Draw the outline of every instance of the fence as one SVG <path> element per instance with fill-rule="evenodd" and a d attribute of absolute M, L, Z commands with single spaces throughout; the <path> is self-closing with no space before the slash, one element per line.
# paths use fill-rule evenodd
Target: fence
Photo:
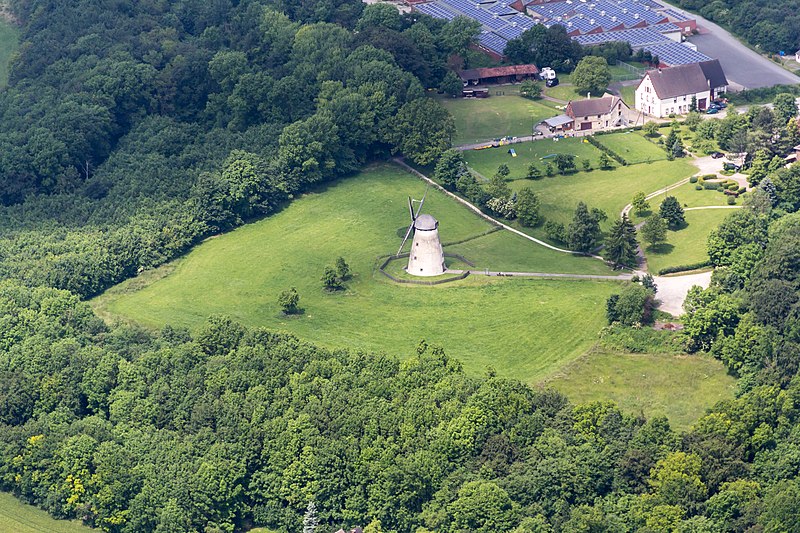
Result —
<path fill-rule="evenodd" d="M 646 73 L 646 69 L 637 67 L 634 66 L 622 61 L 617 61 L 617 65 L 622 66 L 626 70 L 635 75 L 639 77 L 644 77 L 645 73 Z"/>
<path fill-rule="evenodd" d="M 470 270 L 465 271 L 460 274 L 450 278 L 431 281 L 415 280 L 397 278 L 385 271 L 385 267 L 392 261 L 397 259 L 408 258 L 410 254 L 407 253 L 397 255 L 393 255 L 386 257 L 379 267 L 379 271 L 388 278 L 395 282 L 399 283 L 425 285 L 432 286 L 447 283 L 464 279 L 470 275 Z M 475 264 L 458 254 L 453 254 L 445 253 L 444 256 L 455 258 L 461 261 L 471 267 L 475 267 Z"/>

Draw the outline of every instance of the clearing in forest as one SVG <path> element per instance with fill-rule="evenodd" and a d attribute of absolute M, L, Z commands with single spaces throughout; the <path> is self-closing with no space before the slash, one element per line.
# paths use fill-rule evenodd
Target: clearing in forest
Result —
<path fill-rule="evenodd" d="M 8 68 L 11 55 L 15 52 L 18 47 L 19 35 L 19 30 L 8 21 L 4 17 L 0 16 L 0 88 L 6 87 L 8 80 Z"/>
<path fill-rule="evenodd" d="M 392 283 L 376 270 L 378 256 L 395 253 L 408 223 L 406 196 L 421 197 L 425 184 L 396 167 L 380 166 L 326 187 L 324 191 L 304 195 L 278 214 L 202 243 L 182 259 L 164 269 L 169 274 L 148 284 L 140 277 L 119 285 L 94 301 L 95 308 L 105 317 L 131 320 L 154 328 L 168 323 L 196 328 L 211 314 L 227 314 L 246 324 L 291 331 L 302 338 L 329 347 L 347 347 L 378 350 L 402 357 L 409 355 L 421 339 L 444 346 L 448 353 L 462 361 L 470 373 L 482 373 L 491 365 L 501 375 L 535 383 L 588 350 L 605 321 L 605 300 L 621 286 L 615 282 L 470 277 L 458 282 L 433 287 Z M 437 190 L 429 190 L 424 211 L 436 216 L 445 252 L 459 252 L 483 267 L 502 271 L 515 270 L 614 274 L 599 261 L 551 251 L 506 231 L 488 233 L 493 226 Z M 342 255 L 354 271 L 345 291 L 325 293 L 320 280 L 324 267 L 331 264 Z M 278 293 L 293 286 L 299 291 L 302 316 L 283 317 L 277 303 Z M 452 247 L 447 244 L 475 237 Z"/>

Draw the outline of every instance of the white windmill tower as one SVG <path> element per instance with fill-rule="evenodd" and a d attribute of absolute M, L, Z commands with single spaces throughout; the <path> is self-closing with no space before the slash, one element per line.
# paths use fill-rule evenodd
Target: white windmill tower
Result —
<path fill-rule="evenodd" d="M 419 215 L 427 193 L 427 189 L 422 200 L 417 201 L 409 197 L 408 202 L 411 222 L 398 252 L 398 256 L 402 251 L 403 246 L 413 230 L 413 236 L 407 269 L 408 273 L 415 276 L 435 276 L 443 274 L 446 269 L 443 252 L 438 233 L 438 222 L 433 216 L 426 214 Z M 413 207 L 414 202 L 419 204 L 415 214 Z"/>

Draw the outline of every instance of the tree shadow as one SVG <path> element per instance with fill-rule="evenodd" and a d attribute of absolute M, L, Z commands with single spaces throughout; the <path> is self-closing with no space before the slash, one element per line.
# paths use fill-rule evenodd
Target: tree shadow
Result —
<path fill-rule="evenodd" d="M 286 312 L 280 312 L 279 316 L 283 318 L 299 318 L 305 314 L 305 308 L 297 308 L 297 309 L 293 311 L 288 313 Z"/>
<path fill-rule="evenodd" d="M 667 243 L 660 243 L 658 244 L 649 246 L 645 251 L 658 254 L 668 254 L 674 250 L 674 245 Z"/>

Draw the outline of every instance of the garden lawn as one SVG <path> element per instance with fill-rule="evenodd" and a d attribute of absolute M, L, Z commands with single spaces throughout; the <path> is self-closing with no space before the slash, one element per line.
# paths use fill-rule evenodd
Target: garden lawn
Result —
<path fill-rule="evenodd" d="M 722 191 L 704 189 L 702 190 L 696 190 L 696 183 L 686 183 L 686 184 L 654 197 L 647 201 L 649 202 L 651 209 L 639 215 L 635 213 L 631 212 L 631 219 L 635 222 L 640 222 L 644 220 L 654 212 L 657 212 L 660 205 L 666 196 L 675 196 L 683 208 L 711 206 L 723 206 L 727 205 L 727 197 Z M 741 204 L 743 200 L 741 196 L 736 200 L 737 204 Z"/>
<path fill-rule="evenodd" d="M 620 91 L 620 95 L 624 102 L 632 109 L 634 109 L 635 103 L 635 93 L 636 85 L 627 85 L 621 87 Z"/>
<path fill-rule="evenodd" d="M 654 248 L 648 246 L 645 250 L 649 271 L 654 274 L 663 268 L 692 264 L 708 260 L 706 245 L 708 235 L 713 229 L 717 228 L 724 218 L 732 213 L 732 209 L 706 209 L 708 210 L 687 211 L 685 215 L 687 226 L 677 231 L 668 230 L 667 235 L 667 242 Z"/>
<path fill-rule="evenodd" d="M 565 394 L 573 403 L 578 404 L 593 401 L 614 400 L 625 413 L 642 413 L 648 418 L 661 415 L 666 416 L 675 430 L 685 430 L 709 408 L 719 401 L 733 398 L 735 379 L 728 375 L 720 362 L 708 356 L 685 356 L 646 354 L 630 354 L 599 350 L 593 351 L 577 360 L 546 384 Z"/>
<path fill-rule="evenodd" d="M 84 526 L 78 521 L 56 520 L 44 511 L 33 506 L 25 504 L 7 492 L 0 492 L 0 532 L 7 533 L 88 533 L 96 530 Z"/>
<path fill-rule="evenodd" d="M 462 244 L 447 247 L 445 251 L 466 256 L 476 265 L 475 269 L 485 269 L 504 272 L 530 272 L 533 265 L 538 269 L 534 272 L 609 275 L 618 275 L 603 262 L 592 258 L 552 251 L 542 246 L 531 246 L 526 239 L 509 231 L 504 230 L 486 235 Z"/>
<path fill-rule="evenodd" d="M 531 134 L 533 126 L 545 119 L 559 114 L 553 108 L 534 100 L 526 99 L 516 95 L 495 96 L 495 91 L 500 90 L 505 91 L 504 87 L 490 89 L 491 96 L 485 99 L 445 98 L 438 99 L 453 116 L 457 132 L 452 140 L 453 146 L 480 142 L 506 136 L 523 136 Z M 519 90 L 515 87 L 514 92 Z"/>
<path fill-rule="evenodd" d="M 647 140 L 642 136 L 632 131 L 628 132 L 624 132 L 601 135 L 597 135 L 593 137 L 603 145 L 617 154 L 627 161 L 628 164 L 635 164 L 663 160 L 667 160 L 667 153 L 662 148 Z"/>
<path fill-rule="evenodd" d="M 324 346 L 379 350 L 402 357 L 412 354 L 420 339 L 444 346 L 449 354 L 462 360 L 467 370 L 476 375 L 492 365 L 500 375 L 535 383 L 587 350 L 604 324 L 605 300 L 621 286 L 614 282 L 508 279 L 471 276 L 462 281 L 432 287 L 393 283 L 375 270 L 378 256 L 396 252 L 407 221 L 406 194 L 421 198 L 425 184 L 394 167 L 381 166 L 327 187 L 326 191 L 302 196 L 280 213 L 203 243 L 180 260 L 146 276 L 127 281 L 94 300 L 93 305 L 104 318 L 137 322 L 154 328 L 170 323 L 197 329 L 211 314 L 226 314 L 246 324 L 293 332 L 302 338 Z M 434 189 L 429 191 L 424 210 L 439 218 L 442 241 L 451 242 L 482 234 L 491 228 L 487 222 Z M 332 264 L 338 255 L 345 257 L 354 273 L 345 290 L 333 294 L 323 291 L 320 280 L 324 266 Z M 303 315 L 284 317 L 276 302 L 279 292 L 293 286 L 298 289 Z M 544 261 L 527 268 L 540 271 L 559 261 L 589 261 L 553 252 L 551 257 L 531 255 Z M 467 243 L 457 248 L 468 257 L 472 254 Z M 537 245 L 520 240 L 512 246 Z"/>
<path fill-rule="evenodd" d="M 9 61 L 12 54 L 18 48 L 19 30 L 0 17 L 0 88 L 5 87 L 8 81 L 8 71 Z"/>
<path fill-rule="evenodd" d="M 464 157 L 470 167 L 488 179 L 495 174 L 500 164 L 507 164 L 511 172 L 508 180 L 524 179 L 527 174 L 529 165 L 533 162 L 543 173 L 548 162 L 555 168 L 552 157 L 544 158 L 553 154 L 570 154 L 575 155 L 576 165 L 580 168 L 581 160 L 588 158 L 595 169 L 599 164 L 600 150 L 582 139 L 578 138 L 563 138 L 558 140 L 546 139 L 480 150 L 468 150 L 463 152 Z M 514 158 L 507 152 L 513 148 L 518 155 Z"/>

